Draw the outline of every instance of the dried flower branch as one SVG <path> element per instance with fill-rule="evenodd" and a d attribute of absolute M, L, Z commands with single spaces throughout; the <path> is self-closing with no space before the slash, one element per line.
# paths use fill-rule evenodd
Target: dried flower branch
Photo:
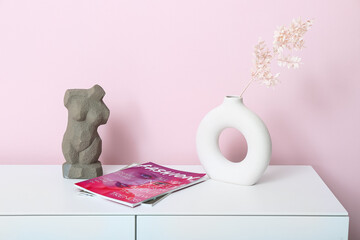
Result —
<path fill-rule="evenodd" d="M 257 81 L 269 87 L 274 86 L 280 82 L 278 79 L 280 73 L 272 74 L 271 69 L 271 63 L 274 58 L 276 59 L 279 66 L 296 69 L 301 65 L 301 58 L 300 58 L 291 54 L 284 56 L 284 49 L 287 49 L 291 51 L 296 50 L 300 50 L 304 48 L 304 41 L 303 36 L 311 27 L 313 23 L 313 20 L 307 20 L 306 22 L 302 22 L 300 18 L 292 20 L 290 27 L 283 26 L 279 27 L 274 33 L 273 49 L 270 51 L 263 40 L 259 39 L 258 43 L 255 45 L 253 54 L 254 56 L 254 66 L 251 72 L 251 79 L 240 94 L 240 98 L 253 81 Z"/>

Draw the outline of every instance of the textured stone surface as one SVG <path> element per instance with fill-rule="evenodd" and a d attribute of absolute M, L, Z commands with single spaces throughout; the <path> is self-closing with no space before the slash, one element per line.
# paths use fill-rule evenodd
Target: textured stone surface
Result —
<path fill-rule="evenodd" d="M 110 112 L 109 110 L 102 100 L 105 94 L 105 92 L 98 84 L 89 89 L 70 89 L 66 91 L 64 99 L 64 104 L 68 111 L 68 122 L 66 131 L 63 138 L 62 147 L 63 154 L 66 161 L 63 165 L 63 174 L 64 178 L 81 179 L 87 179 L 96 177 L 102 175 L 102 168 L 101 164 L 98 160 L 102 150 L 102 142 L 97 130 L 98 126 L 106 123 L 109 117 Z"/>

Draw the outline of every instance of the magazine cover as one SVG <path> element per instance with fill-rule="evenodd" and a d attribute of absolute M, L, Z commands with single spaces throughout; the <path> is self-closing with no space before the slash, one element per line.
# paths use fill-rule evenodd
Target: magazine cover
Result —
<path fill-rule="evenodd" d="M 113 201 L 124 204 L 131 207 L 135 207 L 145 201 L 156 197 L 197 183 L 206 180 L 204 173 L 196 173 L 181 171 L 169 168 L 150 162 L 134 166 L 95 178 L 76 183 L 75 186 L 81 189 L 92 193 Z"/>

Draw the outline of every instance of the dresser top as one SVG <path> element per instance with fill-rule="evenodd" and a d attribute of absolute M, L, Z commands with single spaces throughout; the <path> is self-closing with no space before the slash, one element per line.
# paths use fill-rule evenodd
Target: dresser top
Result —
<path fill-rule="evenodd" d="M 62 169 L 60 165 L 0 165 L 0 215 L 109 215 L 232 215 L 297 216 L 301 215 L 312 216 L 348 216 L 347 212 L 314 170 L 311 166 L 291 166 L 273 165 L 269 166 L 259 182 L 253 186 L 242 186 L 209 180 L 174 193 L 164 199 L 154 206 L 140 206 L 132 208 L 97 197 L 92 197 L 80 195 L 74 185 L 80 179 L 63 179 L 62 174 Z M 168 166 L 175 169 L 196 172 L 205 172 L 201 166 L 191 165 L 173 165 Z M 122 165 L 104 165 L 104 174 L 122 169 Z"/>

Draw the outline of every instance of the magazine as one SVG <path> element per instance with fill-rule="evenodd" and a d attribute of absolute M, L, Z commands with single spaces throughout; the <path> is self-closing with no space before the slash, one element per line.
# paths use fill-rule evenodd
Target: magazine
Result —
<path fill-rule="evenodd" d="M 157 202 L 156 199 L 164 195 L 164 197 L 173 192 L 206 180 L 207 178 L 205 173 L 197 173 L 181 171 L 169 168 L 150 162 L 139 165 L 137 165 L 95 178 L 76 183 L 75 184 L 76 187 L 89 193 L 97 195 L 109 200 L 117 202 L 131 207 L 135 207 L 145 202 L 149 202 L 152 203 Z"/>

